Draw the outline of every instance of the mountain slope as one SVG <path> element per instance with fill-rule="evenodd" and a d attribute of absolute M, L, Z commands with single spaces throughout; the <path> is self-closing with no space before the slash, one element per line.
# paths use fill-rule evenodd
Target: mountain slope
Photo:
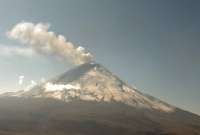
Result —
<path fill-rule="evenodd" d="M 68 102 L 74 100 L 94 101 L 99 102 L 103 101 L 106 102 L 114 101 L 122 103 L 140 108 L 144 108 L 155 109 L 161 111 L 172 112 L 176 108 L 170 105 L 150 96 L 143 94 L 134 88 L 130 86 L 118 78 L 105 68 L 99 64 L 93 63 L 87 63 L 79 66 L 47 82 L 36 87 L 29 91 L 23 92 L 18 92 L 14 94 L 19 96 L 40 97 L 50 97 L 62 100 Z"/>
<path fill-rule="evenodd" d="M 82 101 L 78 101 L 68 102 L 68 103 L 50 98 L 27 98 L 8 97 L 4 98 L 0 98 L 0 135 L 33 135 L 37 134 L 42 135 L 109 135 L 199 135 L 200 133 L 199 126 L 200 128 L 200 119 L 196 116 L 186 112 L 181 111 L 177 111 L 172 113 L 162 113 L 154 110 L 144 109 L 139 109 L 126 105 L 114 102 L 100 102 Z"/>
<path fill-rule="evenodd" d="M 5 135 L 23 134 L 30 135 L 34 134 L 49 135 L 98 135 L 102 134 L 107 135 L 200 135 L 200 117 L 191 113 L 182 110 L 166 103 L 158 99 L 138 91 L 137 89 L 130 86 L 99 64 L 93 63 L 88 63 L 78 66 L 59 76 L 35 87 L 28 91 L 22 91 L 2 94 L 0 100 L 0 134 Z"/>

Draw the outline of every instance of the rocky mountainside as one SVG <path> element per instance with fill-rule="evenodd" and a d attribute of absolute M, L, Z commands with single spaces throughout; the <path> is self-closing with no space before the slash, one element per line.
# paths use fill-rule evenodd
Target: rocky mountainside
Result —
<path fill-rule="evenodd" d="M 17 92 L 5 93 L 0 96 L 0 134 L 5 135 L 14 135 L 18 134 L 23 135 L 31 135 L 35 134 L 46 135 L 108 135 L 200 135 L 200 117 L 196 115 L 177 108 L 149 95 L 141 93 L 135 88 L 130 86 L 99 64 L 93 63 L 87 63 L 78 66 L 55 78 L 44 83 L 38 85 L 27 91 L 22 90 Z"/>
<path fill-rule="evenodd" d="M 6 93 L 9 95 L 21 97 L 47 97 L 59 99 L 68 102 L 75 100 L 93 101 L 100 102 L 102 101 L 107 102 L 114 101 L 122 103 L 140 108 L 145 108 L 154 109 L 162 111 L 171 112 L 176 108 L 172 106 L 157 99 L 142 93 L 127 84 L 114 75 L 109 71 L 105 68 L 99 64 L 93 63 L 86 63 L 71 70 L 45 83 L 39 85 L 28 91 L 21 91 L 14 93 Z"/>

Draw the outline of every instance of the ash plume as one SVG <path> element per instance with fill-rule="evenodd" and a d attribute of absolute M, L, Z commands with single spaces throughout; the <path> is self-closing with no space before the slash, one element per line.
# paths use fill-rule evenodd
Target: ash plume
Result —
<path fill-rule="evenodd" d="M 91 53 L 89 52 L 84 48 L 80 46 L 77 47 L 72 43 L 66 40 L 66 38 L 62 35 L 57 35 L 53 32 L 49 30 L 50 26 L 51 25 L 42 23 L 34 24 L 30 22 L 23 22 L 16 24 L 7 34 L 9 38 L 17 40 L 23 43 L 23 44 L 27 44 L 36 52 L 40 54 L 47 55 L 56 55 L 67 59 L 77 65 L 85 63 L 92 61 L 93 57 Z"/>

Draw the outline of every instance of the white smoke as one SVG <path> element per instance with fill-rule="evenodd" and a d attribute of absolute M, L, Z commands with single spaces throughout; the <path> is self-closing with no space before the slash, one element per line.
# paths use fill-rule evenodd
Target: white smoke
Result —
<path fill-rule="evenodd" d="M 24 76 L 19 76 L 18 84 L 21 85 L 23 84 Z"/>
<path fill-rule="evenodd" d="M 70 90 L 70 89 L 79 90 L 80 89 L 80 85 L 76 84 L 78 85 L 64 84 L 53 84 L 49 82 L 47 83 L 46 83 L 45 87 L 44 85 L 45 91 L 49 92 L 51 91 L 55 91 Z"/>
<path fill-rule="evenodd" d="M 70 60 L 75 64 L 81 64 L 89 62 L 93 59 L 93 56 L 81 46 L 77 47 L 70 42 L 66 40 L 64 36 L 62 35 L 57 35 L 53 32 L 49 30 L 50 25 L 48 24 L 41 23 L 35 24 L 28 22 L 21 22 L 13 27 L 13 29 L 7 33 L 8 37 L 12 38 L 13 39 L 18 40 L 23 43 L 31 45 L 31 48 L 36 52 L 40 54 L 51 55 L 57 55 L 66 58 Z"/>

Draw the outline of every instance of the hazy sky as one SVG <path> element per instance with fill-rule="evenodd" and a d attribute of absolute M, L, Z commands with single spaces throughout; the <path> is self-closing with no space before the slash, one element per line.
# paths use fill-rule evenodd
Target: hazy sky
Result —
<path fill-rule="evenodd" d="M 83 46 L 89 50 L 94 55 L 97 62 L 102 64 L 114 73 L 130 84 L 135 86 L 141 91 L 152 95 L 184 109 L 200 114 L 200 26 L 200 1 L 196 0 L 117 0 L 0 0 L 0 46 L 24 46 L 21 44 L 11 40 L 6 37 L 6 32 L 10 30 L 14 25 L 22 21 L 26 21 L 36 23 L 42 22 L 51 24 L 50 30 L 63 35 L 75 44 Z M 1 91 L 8 90 L 10 91 L 25 87 L 31 80 L 38 81 L 43 77 L 50 78 L 67 70 L 73 66 L 68 61 L 64 62 L 53 57 L 36 56 L 30 57 L 6 55 L 0 49 L 0 87 Z M 24 84 L 21 86 L 18 85 L 18 77 L 24 75 Z"/>

